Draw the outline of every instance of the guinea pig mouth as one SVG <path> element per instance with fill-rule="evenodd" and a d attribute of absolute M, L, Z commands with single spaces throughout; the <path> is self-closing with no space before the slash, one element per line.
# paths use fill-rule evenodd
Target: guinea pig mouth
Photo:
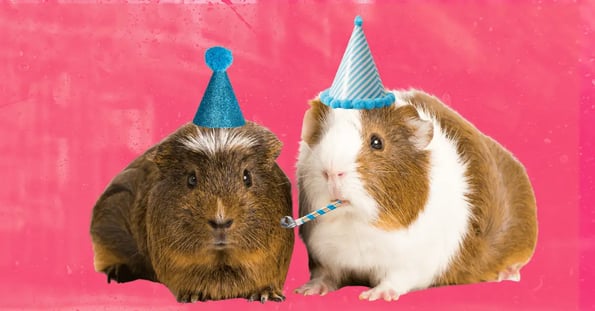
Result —
<path fill-rule="evenodd" d="M 226 248 L 229 244 L 227 242 L 223 241 L 215 241 L 213 244 L 214 248 L 217 249 L 222 249 Z"/>
<path fill-rule="evenodd" d="M 212 244 L 212 247 L 217 250 L 222 250 L 230 247 L 230 243 L 228 241 L 222 240 L 214 240 Z"/>
<path fill-rule="evenodd" d="M 338 202 L 336 201 L 340 201 L 342 206 L 347 205 L 351 204 L 349 200 L 341 199 L 332 199 L 334 200 L 330 200 L 331 205 L 332 204 Z"/>
<path fill-rule="evenodd" d="M 228 247 L 230 243 L 229 242 L 224 233 L 219 233 L 214 235 L 213 244 L 214 248 L 218 249 L 222 249 Z"/>

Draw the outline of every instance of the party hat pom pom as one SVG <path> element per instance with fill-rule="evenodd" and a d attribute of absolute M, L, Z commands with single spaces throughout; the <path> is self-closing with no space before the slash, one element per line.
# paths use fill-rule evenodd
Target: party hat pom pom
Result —
<path fill-rule="evenodd" d="M 231 51 L 223 47 L 216 46 L 208 49 L 205 54 L 205 60 L 208 67 L 212 70 L 216 72 L 221 72 L 226 70 L 232 63 L 233 59 Z"/>
<path fill-rule="evenodd" d="M 361 17 L 362 16 L 357 15 L 359 16 L 356 16 L 354 22 L 355 26 L 359 26 L 361 27 L 363 23 L 363 21 Z"/>

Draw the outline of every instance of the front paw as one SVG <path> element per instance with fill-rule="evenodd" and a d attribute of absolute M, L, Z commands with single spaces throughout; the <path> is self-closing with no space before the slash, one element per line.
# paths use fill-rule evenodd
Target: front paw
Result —
<path fill-rule="evenodd" d="M 123 264 L 115 264 L 108 267 L 102 271 L 107 275 L 107 281 L 109 284 L 113 280 L 119 283 L 123 283 L 132 281 L 138 279 L 138 278 L 130 269 L 127 265 Z"/>
<path fill-rule="evenodd" d="M 360 300 L 365 300 L 374 301 L 380 299 L 387 301 L 397 301 L 400 295 L 398 290 L 394 287 L 387 283 L 382 283 L 375 287 L 361 293 L 359 297 Z"/>
<path fill-rule="evenodd" d="M 195 291 L 180 291 L 176 296 L 177 302 L 182 303 L 194 303 L 198 301 L 204 302 L 204 301 L 208 300 L 204 293 Z"/>
<path fill-rule="evenodd" d="M 285 296 L 282 294 L 281 290 L 275 289 L 271 286 L 270 286 L 256 293 L 252 294 L 247 298 L 250 302 L 257 301 L 261 301 L 259 302 L 264 303 L 267 301 L 281 302 L 285 300 Z"/>

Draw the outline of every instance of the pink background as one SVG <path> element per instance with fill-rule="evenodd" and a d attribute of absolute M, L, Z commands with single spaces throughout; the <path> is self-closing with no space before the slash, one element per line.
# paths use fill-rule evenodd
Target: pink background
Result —
<path fill-rule="evenodd" d="M 286 3 L 273 1 L 246 5 L 216 4 L 161 5 L 153 4 L 62 5 L 0 4 L 0 223 L 0 309 L 156 309 L 275 309 L 344 310 L 369 308 L 411 310 L 517 309 L 556 310 L 595 310 L 595 210 L 595 159 L 595 96 L 594 2 L 496 3 L 449 5 L 437 2 L 424 4 Z M 365 31 L 385 86 L 392 88 L 419 87 L 443 99 L 487 134 L 497 139 L 525 164 L 537 195 L 540 234 L 534 259 L 523 271 L 521 283 L 492 283 L 430 289 L 406 294 L 395 304 L 359 302 L 356 297 L 363 288 L 349 287 L 322 297 L 301 297 L 291 292 L 308 279 L 305 248 L 298 239 L 285 288 L 287 301 L 281 304 L 249 304 L 242 299 L 181 306 L 164 286 L 144 281 L 107 285 L 105 275 L 93 272 L 89 225 L 92 206 L 113 176 L 147 148 L 192 119 L 210 75 L 202 56 L 207 47 L 220 44 L 232 49 L 236 60 L 228 72 L 246 118 L 268 126 L 286 144 L 278 161 L 295 184 L 294 169 L 302 117 L 309 99 L 330 85 L 350 35 L 355 14 L 363 15 Z"/>

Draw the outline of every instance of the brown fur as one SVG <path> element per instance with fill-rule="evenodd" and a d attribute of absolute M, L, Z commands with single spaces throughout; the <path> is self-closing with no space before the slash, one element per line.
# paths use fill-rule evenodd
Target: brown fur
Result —
<path fill-rule="evenodd" d="M 279 219 L 292 213 L 290 182 L 275 162 L 281 147 L 280 141 L 269 131 L 249 121 L 245 126 L 230 130 L 247 137 L 256 138 L 257 144 L 250 148 L 240 146 L 213 154 L 202 153 L 184 146 L 180 141 L 197 131 L 216 132 L 221 130 L 201 128 L 189 123 L 135 160 L 111 182 L 94 207 L 91 228 L 97 270 L 107 274 L 109 278 L 121 282 L 143 279 L 160 282 L 168 287 L 180 302 L 237 298 L 280 301 L 284 299 L 282 292 L 293 247 L 293 231 L 281 228 Z M 233 220 L 229 229 L 213 229 L 208 221 Z M 242 180 L 244 168 L 251 172 L 253 184 L 247 189 Z M 187 185 L 187 177 L 192 173 L 196 174 L 197 186 L 193 189 Z M 224 249 L 216 249 L 214 242 L 222 237 L 228 244 Z"/>

